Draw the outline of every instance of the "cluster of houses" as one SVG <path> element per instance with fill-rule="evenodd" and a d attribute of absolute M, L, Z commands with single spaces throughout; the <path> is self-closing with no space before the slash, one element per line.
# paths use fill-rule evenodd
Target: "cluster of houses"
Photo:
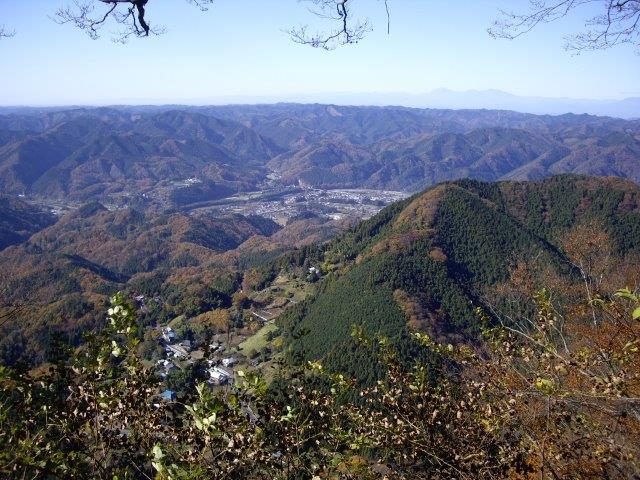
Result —
<path fill-rule="evenodd" d="M 167 357 L 173 357 L 177 359 L 185 360 L 189 358 L 192 347 L 191 341 L 187 339 L 182 340 L 178 340 L 176 333 L 172 328 L 167 326 L 168 327 L 163 328 L 162 335 L 162 340 L 163 340 Z"/>
<path fill-rule="evenodd" d="M 158 375 L 165 379 L 170 372 L 179 368 L 175 360 L 188 362 L 193 361 L 192 354 L 193 347 L 192 342 L 186 339 L 180 340 L 177 334 L 171 327 L 167 326 L 162 329 L 161 342 L 164 346 L 165 352 L 165 358 L 158 360 L 156 364 L 158 369 Z M 215 357 L 207 360 L 208 368 L 208 383 L 212 386 L 224 385 L 232 383 L 234 378 L 233 367 L 239 361 L 233 356 L 221 358 L 226 346 L 219 342 L 212 342 L 209 346 L 209 351 Z M 167 390 L 160 395 L 164 399 L 170 401 L 175 400 L 175 392 Z"/>
<path fill-rule="evenodd" d="M 232 367 L 237 363 L 237 359 L 234 357 L 225 357 L 219 361 L 212 359 L 207 360 L 209 367 L 208 371 L 209 375 L 209 383 L 213 385 L 220 385 L 232 383 L 234 377 Z M 209 346 L 210 352 L 215 355 L 224 352 L 225 346 L 219 342 L 212 342 Z"/>

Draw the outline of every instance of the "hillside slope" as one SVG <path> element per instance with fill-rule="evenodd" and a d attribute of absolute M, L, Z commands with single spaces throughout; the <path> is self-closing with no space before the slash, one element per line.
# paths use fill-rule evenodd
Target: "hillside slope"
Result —
<path fill-rule="evenodd" d="M 143 194 L 154 197 L 202 183 L 210 185 L 195 200 L 203 200 L 220 198 L 240 189 L 251 189 L 265 176 L 264 163 L 281 151 L 267 140 L 238 123 L 197 114 L 178 111 L 168 111 L 149 116 L 125 115 L 115 110 L 99 109 L 61 114 L 58 123 L 42 120 L 41 131 L 31 132 L 21 138 L 9 137 L 0 147 L 0 184 L 6 193 L 27 193 L 53 198 L 65 198 L 84 201 L 93 200 L 116 194 L 133 197 Z M 17 129 L 30 123 L 5 118 L 0 120 Z"/>
<path fill-rule="evenodd" d="M 22 242 L 38 231 L 55 223 L 55 216 L 30 205 L 14 197 L 0 195 L 0 251 L 8 246 Z"/>
<path fill-rule="evenodd" d="M 474 310 L 477 306 L 506 319 L 515 303 L 530 301 L 537 287 L 554 287 L 568 295 L 580 284 L 584 272 L 592 281 L 605 274 L 615 286 L 637 284 L 640 240 L 640 188 L 634 184 L 616 179 L 603 179 L 575 176 L 559 176 L 540 182 L 513 182 L 489 183 L 467 180 L 441 184 L 398 204 L 394 204 L 328 245 L 321 256 L 310 260 L 330 272 L 316 296 L 287 313 L 280 322 L 295 358 L 322 359 L 329 365 L 365 379 L 371 376 L 350 335 L 353 325 L 361 326 L 368 335 L 386 335 L 410 356 L 412 347 L 406 336 L 410 329 L 425 331 L 438 338 L 454 342 L 459 339 L 473 340 L 481 328 Z"/>
<path fill-rule="evenodd" d="M 281 227 L 261 217 L 234 216 L 220 219 L 202 218 L 178 214 L 168 215 L 146 214 L 131 209 L 109 211 L 97 202 L 93 202 L 64 217 L 55 224 L 40 231 L 21 244 L 11 246 L 0 252 L 0 269 L 4 277 L 0 294 L 0 306 L 24 305 L 19 315 L 6 324 L 0 325 L 0 357 L 5 364 L 11 364 L 20 359 L 38 363 L 47 358 L 54 337 L 70 344 L 77 344 L 84 333 L 102 322 L 102 308 L 110 295 L 126 286 L 136 292 L 153 296 L 159 293 L 163 295 L 156 303 L 169 305 L 181 312 L 209 307 L 228 300 L 235 288 L 235 264 L 227 262 L 213 262 L 223 253 L 239 246 L 251 237 L 272 235 Z"/>
<path fill-rule="evenodd" d="M 22 359 L 35 365 L 49 358 L 55 340 L 76 346 L 87 330 L 92 330 L 103 322 L 103 308 L 108 297 L 119 290 L 125 290 L 132 296 L 145 296 L 145 308 L 139 312 L 141 325 L 154 325 L 179 315 L 194 316 L 214 308 L 231 306 L 231 295 L 240 288 L 244 272 L 298 246 L 329 239 L 344 231 L 354 223 L 347 221 L 329 221 L 319 218 L 300 219 L 284 227 L 262 217 L 234 215 L 221 218 L 194 215 L 145 213 L 134 209 L 108 210 L 99 202 L 92 202 L 63 217 L 55 224 L 43 225 L 23 243 L 11 246 L 0 252 L 0 269 L 4 276 L 0 290 L 0 315 L 13 310 L 10 305 L 22 305 L 17 316 L 0 322 L 0 361 L 8 365 Z"/>

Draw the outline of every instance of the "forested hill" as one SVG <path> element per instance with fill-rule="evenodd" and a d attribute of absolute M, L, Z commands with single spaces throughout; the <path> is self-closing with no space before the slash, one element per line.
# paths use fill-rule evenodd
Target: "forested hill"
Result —
<path fill-rule="evenodd" d="M 537 179 L 560 173 L 616 175 L 640 182 L 640 122 L 584 115 L 539 116 L 505 111 L 412 109 L 396 107 L 355 107 L 281 104 L 277 105 L 210 107 L 129 107 L 15 112 L 0 116 L 0 188 L 6 193 L 85 202 L 95 200 L 129 206 L 134 201 L 172 207 L 226 197 L 235 192 L 300 184 L 325 188 L 379 188 L 414 192 L 442 181 L 468 177 L 484 180 Z"/>
<path fill-rule="evenodd" d="M 241 287 L 244 272 L 297 246 L 327 240 L 346 230 L 354 222 L 347 220 L 330 220 L 318 217 L 295 219 L 284 227 L 260 216 L 227 215 L 217 218 L 206 215 L 175 213 L 169 214 L 125 208 L 110 211 L 98 202 L 90 202 L 65 215 L 52 225 L 52 216 L 14 199 L 0 201 L 0 232 L 11 245 L 0 251 L 0 270 L 4 277 L 0 290 L 0 363 L 9 366 L 21 360 L 33 365 L 50 359 L 52 344 L 57 340 L 74 346 L 80 344 L 84 333 L 101 326 L 104 318 L 103 308 L 109 296 L 124 290 L 131 296 L 143 295 L 148 299 L 138 320 L 142 326 L 161 324 L 182 314 L 190 318 L 220 307 L 229 307 L 232 295 Z"/>
<path fill-rule="evenodd" d="M 633 183 L 617 179 L 574 176 L 560 176 L 539 182 L 513 182 L 489 183 L 467 180 L 441 184 L 402 202 L 392 205 L 326 246 L 323 252 L 307 259 L 329 273 L 315 296 L 287 313 L 280 321 L 295 359 L 323 359 L 326 364 L 360 378 L 370 378 L 375 374 L 350 335 L 353 325 L 361 327 L 368 337 L 382 334 L 392 339 L 401 351 L 411 355 L 412 346 L 407 335 L 408 329 L 425 331 L 441 340 L 453 342 L 463 339 L 473 341 L 481 327 L 475 308 L 482 307 L 491 317 L 517 321 L 512 313 L 526 313 L 537 290 L 544 286 L 570 298 L 585 275 L 599 286 L 605 277 L 614 287 L 638 284 L 640 269 L 640 188 Z"/>
<path fill-rule="evenodd" d="M 56 218 L 53 214 L 41 210 L 24 202 L 17 198 L 3 195 L 0 195 L 0 251 L 10 245 L 22 242 L 38 231 L 55 223 Z"/>
<path fill-rule="evenodd" d="M 6 365 L 22 360 L 37 364 L 47 359 L 55 337 L 71 345 L 77 345 L 85 332 L 96 328 L 103 320 L 103 307 L 108 296 L 127 287 L 138 293 L 146 293 L 152 297 L 162 295 L 159 308 L 149 313 L 154 322 L 160 320 L 161 305 L 174 305 L 182 313 L 192 314 L 226 303 L 236 287 L 235 259 L 213 263 L 216 257 L 237 247 L 250 238 L 268 236 L 280 230 L 279 226 L 263 217 L 238 215 L 215 219 L 207 217 L 145 213 L 131 209 L 109 211 L 97 201 L 85 205 L 35 234 L 23 243 L 10 246 L 0 252 L 0 270 L 4 277 L 0 294 L 0 305 L 22 305 L 20 311 L 0 324 L 0 362 Z M 262 255 L 269 254 L 265 245 Z"/>

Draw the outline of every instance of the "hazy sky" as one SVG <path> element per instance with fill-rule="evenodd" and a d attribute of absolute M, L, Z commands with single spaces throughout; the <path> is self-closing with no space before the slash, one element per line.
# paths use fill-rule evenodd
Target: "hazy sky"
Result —
<path fill-rule="evenodd" d="M 353 0 L 353 14 L 370 19 L 375 29 L 359 44 L 328 52 L 292 43 L 282 30 L 295 25 L 317 22 L 297 0 L 219 0 L 205 13 L 181 0 L 150 0 L 147 19 L 154 25 L 164 24 L 168 32 L 162 36 L 131 40 L 126 46 L 111 42 L 108 31 L 96 42 L 69 25 L 59 26 L 48 18 L 63 0 L 0 1 L 0 23 L 17 32 L 14 38 L 0 40 L 1 77 L 0 105 L 49 105 L 139 103 L 217 103 L 312 99 L 314 93 L 351 92 L 390 92 L 421 93 L 444 87 L 454 90 L 497 89 L 520 95 L 604 99 L 640 96 L 640 58 L 631 47 L 573 55 L 563 50 L 563 34 L 578 31 L 583 27 L 582 18 L 576 17 L 540 27 L 515 41 L 491 39 L 486 31 L 500 8 L 525 9 L 527 0 L 475 0 L 453 1 L 417 0 L 389 0 L 391 11 L 391 33 L 387 36 L 384 3 L 380 0 Z"/>

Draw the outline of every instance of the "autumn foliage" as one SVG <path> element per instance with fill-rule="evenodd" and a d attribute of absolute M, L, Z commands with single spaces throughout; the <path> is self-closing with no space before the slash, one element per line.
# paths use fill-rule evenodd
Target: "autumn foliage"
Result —
<path fill-rule="evenodd" d="M 450 345 L 435 343 L 427 334 L 414 334 L 414 340 L 441 358 L 440 366 L 401 362 L 385 337 L 367 338 L 359 327 L 352 330 L 355 340 L 375 353 L 371 359 L 386 367 L 386 377 L 365 388 L 343 375 L 326 372 L 320 362 L 310 362 L 303 368 L 285 369 L 269 386 L 256 375 L 238 371 L 235 386 L 214 392 L 203 383 L 181 402 L 168 403 L 159 400 L 159 382 L 136 355 L 134 309 L 120 296 L 113 297 L 106 329 L 68 359 L 34 373 L 22 373 L 3 367 L 0 371 L 0 475 L 13 478 L 495 478 L 634 478 L 640 471 L 640 364 L 638 357 L 640 326 L 640 297 L 626 288 L 611 296 L 594 298 L 589 305 L 594 315 L 586 319 L 567 317 L 545 289 L 535 295 L 537 310 L 527 325 L 486 325 L 483 345 Z"/>

